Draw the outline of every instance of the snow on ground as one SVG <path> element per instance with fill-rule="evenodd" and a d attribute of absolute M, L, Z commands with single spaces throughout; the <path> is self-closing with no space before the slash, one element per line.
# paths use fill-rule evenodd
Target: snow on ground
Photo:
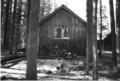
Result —
<path fill-rule="evenodd" d="M 78 66 L 78 64 L 82 64 L 82 62 L 76 61 L 67 61 L 55 59 L 46 60 L 42 59 L 44 60 L 38 60 L 37 67 L 38 75 L 37 73 L 38 79 L 43 78 L 62 78 L 77 79 L 86 79 L 84 78 L 92 79 L 92 77 L 86 76 L 84 76 L 85 72 L 83 71 L 72 71 L 72 69 L 76 66 Z M 27 64 L 26 60 L 23 60 L 21 61 L 16 64 L 12 66 L 11 65 L 13 64 L 9 63 L 11 64 L 6 64 L 4 68 L 3 66 L 1 69 L 1 75 L 0 77 L 4 76 L 13 77 L 20 79 L 25 78 L 26 70 L 26 62 Z M 60 71 L 62 70 L 57 70 L 56 66 L 57 67 L 61 67 L 60 66 L 63 62 L 65 63 L 64 66 L 64 70 Z M 7 68 L 6 67 L 10 66 L 11 67 Z M 81 73 L 81 77 L 80 75 Z"/>
<path fill-rule="evenodd" d="M 85 73 L 85 69 L 84 62 L 80 60 L 66 60 L 50 59 L 43 59 L 39 60 L 38 58 L 37 63 L 38 61 L 37 65 L 37 69 L 38 73 L 37 72 L 38 80 L 41 79 L 53 79 L 51 80 L 57 79 L 61 79 L 59 80 L 63 79 L 76 80 L 92 80 L 92 75 L 86 75 Z M 19 79 L 25 79 L 26 69 L 26 65 L 27 61 L 26 60 L 22 60 L 15 64 L 14 65 L 10 63 L 11 64 L 7 64 L 3 67 L 1 67 L 0 72 L 1 70 L 1 74 L 0 77 L 4 76 L 9 77 L 13 77 Z M 105 77 L 99 77 L 99 80 L 101 81 L 105 80 L 103 81 L 110 81 L 110 79 L 108 79 Z M 60 70 L 57 69 L 57 67 L 61 67 L 60 66 L 63 62 L 64 67 L 63 65 L 64 68 Z"/>

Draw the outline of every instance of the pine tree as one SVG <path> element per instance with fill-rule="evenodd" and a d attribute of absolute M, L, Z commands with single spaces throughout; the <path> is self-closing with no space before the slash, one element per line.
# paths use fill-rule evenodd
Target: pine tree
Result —
<path fill-rule="evenodd" d="M 120 0 L 116 0 L 116 22 L 117 34 L 117 52 L 119 56 L 120 54 Z"/>
<path fill-rule="evenodd" d="M 28 0 L 28 15 L 27 22 L 28 20 L 27 25 L 27 44 L 26 48 L 27 47 L 26 51 L 27 59 L 27 64 L 26 79 L 29 80 L 37 80 L 37 59 L 38 49 L 39 41 L 38 43 L 39 35 L 39 9 L 40 5 L 38 4 L 40 4 L 39 0 Z"/>
<path fill-rule="evenodd" d="M 89 69 L 90 65 L 92 62 L 93 57 L 92 56 L 92 52 L 93 54 L 92 49 L 92 38 L 91 40 L 92 34 L 93 20 L 93 4 L 92 0 L 87 0 L 87 23 L 88 21 L 87 26 L 87 33 L 86 44 L 87 42 L 86 46 L 87 44 L 86 49 L 87 61 L 87 65 L 86 70 L 87 68 L 87 73 L 89 73 Z"/>
<path fill-rule="evenodd" d="M 100 0 L 100 38 L 99 51 L 99 56 L 103 55 L 102 54 L 102 38 L 103 34 L 102 31 L 103 33 L 102 22 L 102 0 Z"/>
<path fill-rule="evenodd" d="M 93 79 L 96 80 L 98 79 L 97 64 L 97 54 L 98 56 L 97 49 L 97 5 L 98 1 L 96 0 L 87 0 L 87 23 L 88 21 L 87 28 L 87 45 L 86 49 L 87 57 L 87 73 L 89 73 L 89 67 L 92 66 L 93 66 Z M 93 5 L 95 5 L 95 8 L 93 8 Z"/>
<path fill-rule="evenodd" d="M 14 44 L 15 40 L 14 37 L 15 39 L 15 34 L 16 22 L 16 14 L 17 8 L 16 10 L 17 4 L 17 0 L 14 0 L 13 15 L 12 18 L 13 23 L 12 21 L 11 32 L 12 30 L 11 35 L 11 39 L 10 52 L 12 54 L 14 50 L 14 48 L 15 42 Z"/>
<path fill-rule="evenodd" d="M 9 22 L 10 16 L 9 18 L 10 14 L 9 12 L 10 10 L 10 6 L 11 0 L 7 0 L 7 1 L 2 0 L 2 5 L 3 3 L 2 10 L 2 17 L 3 15 L 2 20 L 2 27 L 4 36 L 3 37 L 3 46 L 5 47 L 2 47 L 6 50 L 9 50 L 11 42 L 10 44 L 10 36 L 9 38 L 10 34 L 10 20 Z M 6 6 L 5 7 L 5 5 L 6 5 Z M 4 16 L 4 14 L 5 14 L 5 15 Z"/>
<path fill-rule="evenodd" d="M 52 4 L 50 0 L 41 0 L 40 3 L 40 12 L 39 17 L 40 15 L 40 20 L 38 21 L 40 21 L 44 18 L 49 15 L 52 10 Z"/>
<path fill-rule="evenodd" d="M 110 21 L 111 26 L 111 30 L 112 38 L 112 60 L 114 64 L 115 67 L 117 67 L 117 59 L 116 46 L 116 35 L 115 24 L 114 11 L 113 0 L 109 0 L 110 10 L 110 19 L 111 23 Z"/>
<path fill-rule="evenodd" d="M 95 5 L 94 12 L 94 16 L 93 14 L 94 17 L 93 22 L 94 20 L 94 24 L 92 30 L 92 40 L 93 44 L 92 44 L 93 58 L 93 79 L 96 80 L 98 79 L 98 72 L 97 67 L 97 63 L 98 57 L 97 59 L 98 55 L 98 51 L 96 50 L 98 50 L 97 43 L 97 12 L 98 0 L 95 0 L 93 1 Z"/>

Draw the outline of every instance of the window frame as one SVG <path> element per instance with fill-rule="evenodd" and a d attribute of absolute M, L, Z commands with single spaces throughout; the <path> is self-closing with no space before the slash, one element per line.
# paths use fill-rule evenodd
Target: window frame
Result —
<path fill-rule="evenodd" d="M 69 28 L 67 27 L 54 27 L 54 39 L 70 39 L 69 30 Z M 61 38 L 56 37 L 57 31 L 56 32 L 57 28 L 60 28 L 61 30 Z M 68 35 L 67 37 L 64 36 L 65 28 L 67 28 L 67 30 L 68 32 L 67 31 Z"/>

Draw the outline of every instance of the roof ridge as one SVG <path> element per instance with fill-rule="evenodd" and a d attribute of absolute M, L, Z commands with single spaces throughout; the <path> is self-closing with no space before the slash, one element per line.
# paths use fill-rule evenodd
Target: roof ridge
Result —
<path fill-rule="evenodd" d="M 51 13 L 43 19 L 41 20 L 39 25 L 43 24 L 44 22 L 51 18 L 51 17 L 62 9 L 64 9 L 73 16 L 77 18 L 85 24 L 88 22 L 85 21 L 76 14 L 70 9 L 65 5 L 63 3 L 61 6 L 56 9 Z"/>

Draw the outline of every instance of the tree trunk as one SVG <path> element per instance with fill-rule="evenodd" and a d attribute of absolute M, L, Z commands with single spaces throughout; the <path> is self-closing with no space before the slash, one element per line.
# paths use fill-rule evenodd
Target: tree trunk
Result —
<path fill-rule="evenodd" d="M 101 58 L 102 52 L 102 0 L 100 0 L 100 38 L 99 51 L 99 55 Z"/>
<path fill-rule="evenodd" d="M 21 6 L 22 1 L 20 1 L 22 0 L 18 1 L 16 7 L 17 7 L 16 11 L 16 15 L 15 20 L 16 20 L 15 25 L 15 31 L 14 35 L 15 33 L 14 42 L 14 46 L 16 49 L 20 48 L 20 39 L 21 31 L 20 33 L 21 28 L 20 27 L 21 16 L 21 12 L 22 4 Z"/>
<path fill-rule="evenodd" d="M 117 54 L 120 55 L 120 0 L 116 0 L 116 22 L 117 34 Z M 120 58 L 120 57 L 119 56 L 119 58 Z"/>
<path fill-rule="evenodd" d="M 9 31 L 10 33 L 9 28 L 10 30 L 9 24 L 10 26 L 9 17 L 9 11 L 10 7 L 9 9 L 10 4 L 10 0 L 8 0 L 6 1 L 5 14 L 5 23 L 3 23 L 4 25 L 3 24 L 4 28 L 4 43 L 3 41 L 4 45 L 3 46 L 5 47 L 2 47 L 6 50 L 9 50 L 10 46 Z"/>
<path fill-rule="evenodd" d="M 39 4 L 40 4 L 39 0 L 28 0 L 28 4 L 29 2 L 28 7 L 28 15 L 29 13 L 28 17 L 29 15 L 28 20 L 28 24 L 27 28 L 28 26 L 27 31 L 28 29 L 27 34 L 27 48 L 26 52 L 27 56 L 27 64 L 26 79 L 29 80 L 37 80 L 37 60 L 38 48 L 39 42 L 38 44 L 39 34 L 39 30 L 38 32 L 39 26 Z"/>
<path fill-rule="evenodd" d="M 24 23 L 20 23 L 20 31 L 21 33 L 20 38 L 21 44 L 21 48 L 25 48 L 26 44 L 25 41 L 26 43 L 26 36 L 27 22 L 27 16 L 26 18 L 27 14 L 27 10 L 26 12 L 27 8 L 26 10 L 27 6 L 27 1 L 25 2 L 22 1 L 21 4 L 21 13 L 25 13 L 23 14 L 21 14 L 21 21 L 19 21 Z M 24 5 L 25 9 L 22 8 Z M 23 18 L 23 19 L 22 20 L 22 18 Z"/>
<path fill-rule="evenodd" d="M 92 44 L 93 57 L 93 79 L 96 80 L 98 79 L 98 76 L 97 63 L 98 52 L 97 49 L 98 51 L 97 46 L 97 8 L 98 0 L 94 0 L 95 7 L 94 12 L 94 19 L 95 17 L 94 21 L 94 25 L 92 29 L 92 33 L 91 31 L 92 35 L 92 40 L 93 44 L 92 42 L 93 46 Z"/>
<path fill-rule="evenodd" d="M 89 73 L 89 67 L 92 66 L 93 66 L 93 79 L 96 80 L 98 79 L 97 64 L 97 54 L 98 56 L 97 49 L 97 2 L 99 1 L 95 0 L 87 0 L 87 23 L 88 21 L 87 28 L 87 45 L 86 49 L 87 57 L 87 68 L 86 66 L 87 70 L 87 73 Z M 93 9 L 93 5 L 95 5 L 95 9 Z M 94 26 L 93 24 L 94 22 Z"/>
<path fill-rule="evenodd" d="M 11 29 L 12 31 L 11 35 L 12 33 L 11 38 L 10 53 L 12 54 L 14 50 L 15 39 L 14 41 L 15 37 L 15 33 L 16 23 L 16 12 L 17 0 L 14 0 L 14 6 L 13 10 L 14 8 L 13 15 L 12 19 L 13 19 L 12 25 Z"/>
<path fill-rule="evenodd" d="M 111 26 L 111 30 L 112 38 L 112 60 L 115 67 L 117 67 L 117 59 L 116 46 L 116 37 L 115 28 L 115 24 L 114 11 L 113 0 L 109 0 L 110 10 L 110 19 L 111 23 L 110 21 Z"/>
<path fill-rule="evenodd" d="M 93 59 L 92 54 L 92 39 L 91 38 L 92 34 L 93 20 L 93 5 L 92 0 L 87 0 L 87 23 L 88 21 L 87 26 L 87 32 L 86 45 L 86 51 L 87 59 L 87 63 L 86 70 L 87 68 L 86 73 L 89 74 L 89 69 L 91 68 L 89 68 L 92 62 L 92 57 Z"/>
<path fill-rule="evenodd" d="M 0 19 L 1 17 L 1 1 L 0 3 Z M 0 38 L 2 38 L 1 35 L 1 28 L 0 31 Z M 1 18 L 0 20 L 0 29 L 1 27 Z M 0 47 L 0 50 L 2 48 Z M 0 44 L 1 47 L 1 44 L 0 42 Z M 1 42 L 1 40 L 0 41 Z"/>

